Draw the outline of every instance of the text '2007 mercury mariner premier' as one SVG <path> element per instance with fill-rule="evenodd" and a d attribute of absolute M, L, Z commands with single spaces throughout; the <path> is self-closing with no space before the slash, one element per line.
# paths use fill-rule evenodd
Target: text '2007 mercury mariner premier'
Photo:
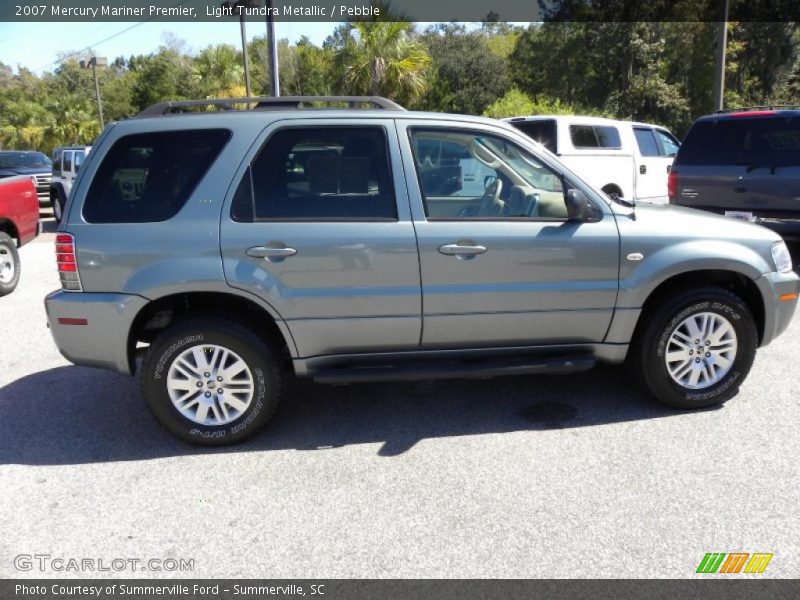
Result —
<path fill-rule="evenodd" d="M 646 390 L 661 401 L 684 408 L 702 407 L 732 398 L 751 368 L 756 352 L 786 329 L 795 310 L 800 284 L 784 241 L 764 227 L 676 206 L 644 206 L 611 199 L 581 181 L 544 148 L 502 122 L 465 116 L 408 112 L 387 99 L 372 97 L 283 97 L 161 103 L 103 130 L 77 177 L 55 240 L 62 288 L 45 299 L 49 325 L 60 351 L 72 362 L 141 376 L 144 398 L 159 422 L 176 436 L 199 444 L 230 444 L 257 433 L 275 413 L 288 372 L 328 383 L 580 371 L 601 363 L 627 362 Z"/>

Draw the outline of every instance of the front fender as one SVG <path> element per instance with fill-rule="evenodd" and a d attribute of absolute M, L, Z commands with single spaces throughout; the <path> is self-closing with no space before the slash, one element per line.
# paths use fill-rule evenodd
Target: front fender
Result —
<path fill-rule="evenodd" d="M 758 252 L 746 246 L 732 242 L 723 241 L 691 240 L 667 246 L 656 250 L 639 261 L 628 259 L 628 253 L 634 250 L 623 249 L 621 257 L 619 292 L 617 307 L 621 309 L 640 309 L 655 289 L 664 282 L 675 276 L 692 272 L 712 270 L 732 272 L 745 276 L 752 281 L 775 269 Z"/>

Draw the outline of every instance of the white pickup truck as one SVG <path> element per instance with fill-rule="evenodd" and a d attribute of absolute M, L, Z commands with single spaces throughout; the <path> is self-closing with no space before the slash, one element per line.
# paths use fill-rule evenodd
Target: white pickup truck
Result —
<path fill-rule="evenodd" d="M 668 202 L 667 181 L 671 166 L 680 144 L 670 131 L 658 125 L 585 116 L 526 116 L 503 119 L 556 154 L 563 163 L 586 181 L 607 194 L 639 201 L 664 204 Z"/>

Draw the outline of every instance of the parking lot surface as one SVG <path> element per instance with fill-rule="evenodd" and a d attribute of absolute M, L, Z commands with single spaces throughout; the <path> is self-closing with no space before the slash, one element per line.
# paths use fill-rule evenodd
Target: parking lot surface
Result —
<path fill-rule="evenodd" d="M 58 286 L 51 233 L 21 249 L 22 277 L 18 290 L 0 302 L 0 577 L 156 576 L 161 577 L 601 577 L 692 577 L 706 552 L 767 552 L 775 554 L 763 576 L 796 577 L 800 570 L 800 434 L 800 318 L 773 344 L 759 351 L 753 370 L 737 396 L 720 408 L 682 413 L 656 404 L 631 384 L 624 368 L 604 368 L 581 374 L 484 380 L 326 386 L 295 382 L 271 425 L 252 441 L 232 448 L 200 449 L 174 439 L 160 428 L 144 406 L 136 380 L 98 370 L 72 366 L 57 352 L 46 326 L 42 297 Z M 102 571 L 17 570 L 14 558 L 21 554 L 93 560 L 109 565 L 115 559 L 194 559 L 192 572 L 140 570 Z"/>

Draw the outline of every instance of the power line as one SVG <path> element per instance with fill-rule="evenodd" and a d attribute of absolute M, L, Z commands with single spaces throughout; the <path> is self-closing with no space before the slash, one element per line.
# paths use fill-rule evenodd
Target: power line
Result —
<path fill-rule="evenodd" d="M 146 19 L 101 40 L 93 43 L 66 56 L 57 59 L 32 70 L 35 72 L 44 69 L 52 65 L 57 64 L 78 56 L 82 53 L 119 36 L 155 19 L 157 15 L 155 15 L 147 19 Z M 190 0 L 183 0 L 175 4 L 170 8 L 175 8 L 187 3 Z"/>

